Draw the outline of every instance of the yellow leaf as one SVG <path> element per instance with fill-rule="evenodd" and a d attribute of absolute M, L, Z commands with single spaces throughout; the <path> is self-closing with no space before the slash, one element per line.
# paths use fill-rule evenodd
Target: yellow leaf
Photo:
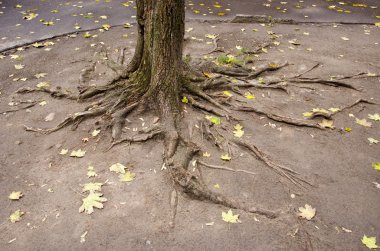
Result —
<path fill-rule="evenodd" d="M 325 128 L 329 128 L 333 129 L 334 128 L 333 124 L 333 120 L 329 120 L 323 119 L 322 122 L 318 123 L 321 127 Z"/>
<path fill-rule="evenodd" d="M 68 153 L 68 149 L 62 149 L 59 154 L 62 155 L 66 155 Z"/>
<path fill-rule="evenodd" d="M 217 189 L 221 188 L 220 187 L 220 185 L 218 183 L 213 186 L 213 187 Z"/>
<path fill-rule="evenodd" d="M 368 114 L 368 118 L 372 120 L 379 121 L 380 121 L 380 115 L 377 113 L 373 114 Z"/>
<path fill-rule="evenodd" d="M 82 150 L 83 149 L 79 149 L 75 151 L 74 149 L 72 152 L 71 151 L 70 157 L 74 157 L 81 158 L 85 156 L 86 151 Z"/>
<path fill-rule="evenodd" d="M 101 130 L 99 130 L 95 129 L 91 134 L 94 138 L 95 137 L 99 134 Z"/>
<path fill-rule="evenodd" d="M 133 181 L 135 177 L 135 173 L 130 173 L 132 172 L 128 171 L 124 174 L 121 174 L 119 175 L 120 181 L 125 182 L 129 182 Z"/>
<path fill-rule="evenodd" d="M 373 169 L 380 171 L 380 162 L 378 162 L 371 165 L 375 168 Z"/>
<path fill-rule="evenodd" d="M 87 192 L 85 191 L 92 192 L 101 191 L 103 183 L 98 183 L 100 182 L 95 183 L 91 182 L 89 183 L 87 183 L 83 185 L 82 193 L 83 192 Z"/>
<path fill-rule="evenodd" d="M 47 103 L 48 102 L 44 100 L 44 101 L 39 102 L 40 107 L 41 106 L 45 106 Z"/>
<path fill-rule="evenodd" d="M 111 165 L 110 170 L 110 171 L 122 174 L 125 174 L 126 173 L 125 169 L 129 169 L 127 167 L 119 163 L 118 163 Z"/>
<path fill-rule="evenodd" d="M 18 209 L 9 216 L 9 220 L 13 223 L 17 222 L 21 220 L 21 216 L 24 215 L 24 211 L 23 213 L 20 209 Z"/>
<path fill-rule="evenodd" d="M 365 234 L 361 240 L 364 245 L 368 248 L 371 249 L 375 249 L 380 247 L 376 244 L 376 237 L 367 237 Z"/>
<path fill-rule="evenodd" d="M 375 24 L 376 27 L 380 27 L 380 22 L 378 22 L 376 23 Z"/>
<path fill-rule="evenodd" d="M 19 70 L 24 68 L 24 65 L 21 64 L 17 64 L 13 66 L 16 68 L 14 69 Z"/>
<path fill-rule="evenodd" d="M 228 97 L 232 97 L 233 95 L 232 96 L 231 92 L 227 91 L 223 91 L 223 94 Z"/>
<path fill-rule="evenodd" d="M 212 123 L 216 125 L 220 125 L 221 123 L 221 119 L 219 117 L 213 116 L 206 116 L 206 120 L 207 119 Z"/>
<path fill-rule="evenodd" d="M 347 132 L 351 132 L 352 130 L 353 129 L 349 127 L 345 127 L 344 130 Z"/>
<path fill-rule="evenodd" d="M 328 110 L 334 113 L 338 112 L 339 111 L 341 110 L 338 108 L 329 108 Z"/>
<path fill-rule="evenodd" d="M 226 161 L 230 161 L 231 159 L 231 158 L 227 153 L 223 155 L 221 155 L 221 159 Z"/>
<path fill-rule="evenodd" d="M 242 129 L 244 128 L 239 124 L 235 125 L 234 128 L 235 130 L 233 132 L 235 137 L 241 138 L 244 134 L 244 131 Z"/>
<path fill-rule="evenodd" d="M 214 34 L 206 34 L 205 37 L 210 39 L 214 39 L 218 37 L 220 35 Z"/>
<path fill-rule="evenodd" d="M 255 95 L 251 94 L 250 92 L 246 92 L 244 95 L 245 98 L 250 99 L 255 99 Z"/>
<path fill-rule="evenodd" d="M 360 119 L 356 118 L 356 123 L 365 127 L 371 127 L 372 125 L 372 123 L 371 122 L 367 122 L 367 120 L 365 119 Z"/>
<path fill-rule="evenodd" d="M 102 198 L 103 194 L 94 192 L 90 192 L 88 196 L 87 197 L 82 199 L 83 203 L 79 209 L 79 213 L 84 212 L 88 214 L 89 214 L 93 213 L 94 209 L 94 207 L 100 209 L 104 208 L 103 207 L 103 202 L 107 201 L 107 199 L 103 197 Z"/>
<path fill-rule="evenodd" d="M 230 223 L 238 223 L 240 222 L 239 218 L 239 214 L 234 215 L 232 211 L 233 210 L 229 210 L 226 214 L 226 212 L 222 212 L 222 217 L 223 221 Z"/>
<path fill-rule="evenodd" d="M 21 191 L 14 191 L 7 197 L 11 200 L 19 200 L 23 195 Z"/>
<path fill-rule="evenodd" d="M 368 138 L 369 143 L 371 144 L 375 144 L 379 143 L 379 141 L 375 139 L 370 137 L 371 138 Z"/>
<path fill-rule="evenodd" d="M 313 116 L 313 112 L 304 112 L 303 115 L 305 117 L 309 117 Z"/>
<path fill-rule="evenodd" d="M 107 24 L 103 24 L 102 27 L 104 30 L 108 31 L 111 27 L 111 25 Z"/>
<path fill-rule="evenodd" d="M 210 157 L 212 155 L 210 153 L 206 152 L 204 152 L 203 155 L 203 157 Z"/>
<path fill-rule="evenodd" d="M 38 73 L 34 75 L 37 79 L 44 77 L 46 77 L 47 73 Z"/>
<path fill-rule="evenodd" d="M 47 82 L 40 82 L 35 86 L 40 89 L 44 89 L 50 87 L 50 84 Z"/>
<path fill-rule="evenodd" d="M 299 207 L 300 214 L 299 212 L 298 214 L 299 216 L 308 220 L 310 220 L 314 217 L 316 213 L 316 209 L 311 207 L 310 205 L 306 204 L 305 207 Z"/>
<path fill-rule="evenodd" d="M 182 101 L 181 99 L 182 103 L 187 104 L 189 101 L 187 97 L 185 96 L 183 96 Z"/>
<path fill-rule="evenodd" d="M 88 178 L 92 177 L 96 177 L 97 175 L 97 173 L 95 171 L 93 166 L 89 166 L 87 170 L 88 170 L 87 173 Z"/>

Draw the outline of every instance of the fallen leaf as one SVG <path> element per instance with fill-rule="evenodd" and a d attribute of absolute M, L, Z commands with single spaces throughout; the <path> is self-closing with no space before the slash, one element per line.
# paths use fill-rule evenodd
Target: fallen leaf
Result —
<path fill-rule="evenodd" d="M 93 166 L 90 166 L 86 169 L 88 170 L 87 172 L 87 176 L 88 178 L 92 177 L 96 177 L 97 175 L 97 173 L 95 171 Z"/>
<path fill-rule="evenodd" d="M 94 192 L 90 192 L 88 196 L 87 197 L 82 199 L 83 203 L 79 209 L 79 213 L 84 212 L 88 214 L 90 214 L 94 212 L 94 208 L 102 209 L 104 207 L 102 203 L 107 201 L 107 199 L 103 197 L 102 198 L 103 194 Z"/>
<path fill-rule="evenodd" d="M 380 247 L 376 244 L 376 237 L 367 237 L 365 234 L 361 240 L 364 245 L 370 249 L 375 249 Z"/>
<path fill-rule="evenodd" d="M 119 175 L 120 181 L 125 182 L 129 182 L 133 181 L 135 177 L 135 173 L 130 173 L 132 172 L 128 171 L 124 174 L 121 174 Z"/>
<path fill-rule="evenodd" d="M 44 77 L 46 77 L 47 73 L 38 73 L 34 75 L 37 79 Z"/>
<path fill-rule="evenodd" d="M 36 86 L 37 88 L 42 89 L 48 88 L 50 85 L 48 82 L 39 82 Z"/>
<path fill-rule="evenodd" d="M 371 127 L 372 125 L 372 123 L 371 122 L 367 122 L 367 120 L 365 119 L 360 119 L 356 118 L 356 123 L 365 127 Z"/>
<path fill-rule="evenodd" d="M 323 119 L 322 122 L 318 123 L 321 127 L 325 128 L 329 128 L 333 129 L 334 128 L 333 124 L 333 120 L 329 120 Z"/>
<path fill-rule="evenodd" d="M 373 169 L 380 171 L 380 162 L 377 162 L 371 165 L 375 168 Z"/>
<path fill-rule="evenodd" d="M 19 200 L 23 195 L 21 191 L 14 191 L 7 197 L 11 200 Z"/>
<path fill-rule="evenodd" d="M 66 155 L 68 153 L 68 149 L 61 149 L 60 153 L 58 154 L 62 155 Z"/>
<path fill-rule="evenodd" d="M 235 125 L 234 128 L 235 130 L 233 132 L 234 136 L 240 138 L 244 135 L 244 131 L 242 129 L 244 128 L 239 124 Z"/>
<path fill-rule="evenodd" d="M 227 212 L 222 212 L 222 217 L 223 221 L 230 223 L 240 223 L 241 221 L 239 219 L 239 214 L 234 215 L 231 209 L 226 213 Z"/>
<path fill-rule="evenodd" d="M 215 183 L 213 187 L 217 189 L 221 188 L 219 187 L 221 186 L 217 183 L 216 185 Z"/>
<path fill-rule="evenodd" d="M 221 123 L 221 119 L 219 117 L 213 116 L 206 116 L 206 120 L 207 119 L 212 123 L 216 125 L 220 125 Z"/>
<path fill-rule="evenodd" d="M 129 169 L 127 167 L 119 163 L 118 163 L 111 165 L 110 170 L 110 171 L 122 174 L 125 174 L 126 173 L 125 169 Z"/>
<path fill-rule="evenodd" d="M 189 101 L 187 97 L 185 96 L 184 95 L 181 101 L 182 103 L 187 104 Z"/>
<path fill-rule="evenodd" d="M 380 115 L 377 113 L 373 114 L 368 114 L 368 118 L 372 120 L 379 121 L 380 121 Z"/>
<path fill-rule="evenodd" d="M 244 95 L 245 98 L 250 99 L 255 99 L 255 95 L 251 94 L 250 92 L 246 92 Z"/>
<path fill-rule="evenodd" d="M 339 110 L 340 112 L 340 108 L 329 108 L 328 110 L 334 113 L 338 112 Z"/>
<path fill-rule="evenodd" d="M 70 157 L 74 157 L 81 158 L 85 156 L 86 151 L 82 150 L 83 149 L 79 149 L 75 151 L 74 149 L 72 152 L 71 151 Z"/>
<path fill-rule="evenodd" d="M 45 106 L 47 103 L 48 102 L 44 100 L 44 101 L 39 102 L 40 107 L 41 106 Z"/>
<path fill-rule="evenodd" d="M 82 192 L 86 192 L 87 191 L 92 192 L 101 191 L 103 183 L 97 182 L 89 182 L 91 183 L 87 183 L 83 185 L 83 187 Z"/>
<path fill-rule="evenodd" d="M 299 212 L 298 215 L 299 216 L 308 220 L 310 220 L 314 217 L 316 213 L 316 209 L 311 207 L 310 205 L 306 204 L 305 203 L 305 207 L 299 207 L 300 214 Z"/>
<path fill-rule="evenodd" d="M 352 130 L 353 129 L 349 127 L 345 127 L 344 130 L 347 132 L 351 132 Z"/>
<path fill-rule="evenodd" d="M 379 141 L 375 139 L 370 137 L 371 138 L 368 138 L 369 143 L 371 144 L 375 144 L 379 143 Z"/>
<path fill-rule="evenodd" d="M 17 64 L 13 66 L 16 68 L 14 69 L 19 70 L 24 68 L 24 65 L 21 64 Z"/>
<path fill-rule="evenodd" d="M 227 91 L 223 91 L 223 94 L 227 97 L 232 97 L 233 96 L 231 92 Z"/>
<path fill-rule="evenodd" d="M 101 130 L 99 130 L 95 129 L 91 134 L 94 138 L 95 137 L 99 134 Z"/>
<path fill-rule="evenodd" d="M 231 159 L 231 158 L 228 154 L 227 152 L 226 154 L 222 155 L 221 154 L 221 159 L 226 161 L 230 161 Z"/>
<path fill-rule="evenodd" d="M 210 157 L 212 155 L 210 153 L 206 152 L 204 152 L 203 155 L 205 157 Z"/>
<path fill-rule="evenodd" d="M 23 213 L 20 209 L 18 209 L 9 216 L 9 220 L 13 223 L 20 221 L 22 216 L 24 215 L 24 211 Z"/>

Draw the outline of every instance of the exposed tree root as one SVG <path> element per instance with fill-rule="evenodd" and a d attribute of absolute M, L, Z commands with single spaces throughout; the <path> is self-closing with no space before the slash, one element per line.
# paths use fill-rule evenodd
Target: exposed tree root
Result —
<path fill-rule="evenodd" d="M 319 123 L 313 123 L 308 121 L 285 117 L 260 110 L 258 108 L 252 107 L 241 106 L 236 108 L 233 110 L 248 112 L 253 112 L 259 115 L 262 115 L 274 121 L 280 122 L 294 126 L 309 127 L 321 129 L 325 129 L 317 124 Z"/>
<path fill-rule="evenodd" d="M 312 186 L 312 184 L 305 180 L 297 176 L 298 174 L 297 172 L 291 169 L 275 163 L 266 156 L 259 148 L 244 141 L 239 139 L 231 139 L 232 142 L 246 150 L 252 155 L 257 158 L 263 162 L 269 167 L 271 168 L 280 175 L 286 178 L 291 181 L 294 185 L 302 187 L 303 183 Z"/>
<path fill-rule="evenodd" d="M 254 79 L 258 77 L 262 74 L 269 71 L 275 71 L 285 67 L 289 65 L 289 64 L 290 63 L 286 62 L 280 65 L 274 64 L 270 64 L 265 66 L 251 74 L 246 78 L 249 80 Z"/>
<path fill-rule="evenodd" d="M 78 98 L 79 97 L 68 92 L 63 91 L 60 87 L 55 90 L 50 89 L 46 88 L 36 88 L 24 87 L 17 90 L 16 93 L 24 94 L 27 93 L 38 92 L 42 92 L 50 94 L 53 98 L 64 98 L 72 100 L 77 100 Z"/>
<path fill-rule="evenodd" d="M 256 175 L 256 173 L 245 170 L 239 169 L 233 169 L 228 167 L 215 165 L 212 165 L 199 160 L 196 162 L 206 167 L 213 169 L 223 170 L 233 172 L 239 172 L 252 175 Z"/>
<path fill-rule="evenodd" d="M 111 145 L 106 151 L 108 151 L 114 147 L 115 146 L 125 142 L 130 143 L 144 142 L 149 140 L 153 138 L 158 135 L 160 135 L 164 132 L 160 129 L 158 128 L 148 133 L 143 133 L 132 136 L 127 136 L 118 140 L 113 142 Z"/>
<path fill-rule="evenodd" d="M 7 113 L 16 112 L 21 110 L 25 110 L 34 106 L 39 103 L 35 101 L 31 102 L 27 102 L 28 104 L 22 107 L 19 107 L 15 109 L 11 109 L 2 111 L 0 111 L 1 115 L 3 113 Z"/>
<path fill-rule="evenodd" d="M 102 107 L 96 108 L 92 110 L 75 113 L 75 114 L 70 116 L 66 118 L 54 128 L 46 129 L 29 127 L 25 125 L 24 126 L 25 130 L 28 131 L 38 132 L 42 133 L 47 134 L 57 131 L 69 125 L 73 125 L 74 129 L 85 119 L 92 117 L 98 116 L 104 114 L 107 110 L 107 105 L 106 107 Z"/>
<path fill-rule="evenodd" d="M 118 60 L 114 62 L 108 58 L 107 51 L 103 51 L 102 60 L 109 68 L 116 72 L 116 76 L 103 86 L 79 86 L 79 96 L 61 90 L 22 88 L 17 93 L 44 92 L 55 98 L 65 98 L 80 101 L 87 101 L 91 99 L 96 99 L 95 103 L 90 104 L 84 111 L 76 113 L 66 118 L 54 128 L 47 129 L 35 128 L 25 126 L 25 130 L 49 134 L 70 125 L 74 129 L 86 119 L 98 116 L 106 117 L 108 122 L 107 126 L 112 128 L 112 142 L 107 151 L 120 144 L 127 143 L 144 142 L 157 137 L 164 140 L 164 164 L 175 186 L 170 196 L 171 220 L 170 225 L 174 227 L 178 201 L 178 190 L 198 199 L 205 200 L 228 207 L 243 210 L 249 213 L 259 214 L 269 218 L 276 218 L 280 213 L 256 207 L 251 207 L 234 199 L 228 198 L 209 189 L 202 178 L 189 171 L 189 164 L 194 160 L 206 167 L 219 170 L 255 175 L 252 171 L 208 164 L 197 158 L 200 148 L 190 139 L 185 139 L 181 133 L 180 113 L 179 109 L 173 109 L 171 102 L 177 102 L 179 97 L 166 96 L 171 90 L 153 91 L 144 87 L 139 88 L 137 82 L 144 80 L 137 76 L 135 80 L 129 73 L 138 69 L 143 56 L 138 54 L 144 50 L 139 43 L 134 58 L 127 68 L 122 67 L 124 60 L 124 50 L 121 50 Z M 199 71 L 217 73 L 217 77 L 208 79 L 198 72 L 189 70 L 190 75 L 172 77 L 168 71 L 162 76 L 158 75 L 150 80 L 152 87 L 160 81 L 172 81 L 185 80 L 174 95 L 186 95 L 191 105 L 201 111 L 236 120 L 226 106 L 227 101 L 238 100 L 235 98 L 218 97 L 213 91 L 224 89 L 232 90 L 242 96 L 242 92 L 237 88 L 260 88 L 277 89 L 288 93 L 286 82 L 293 83 L 314 83 L 359 90 L 355 87 L 340 80 L 364 77 L 364 73 L 341 77 L 331 80 L 302 77 L 316 68 L 318 64 L 299 74 L 289 77 L 255 80 L 264 73 L 280 70 L 290 64 L 286 62 L 282 64 L 268 64 L 254 71 L 242 66 L 231 67 L 211 65 L 207 69 Z M 274 162 L 258 147 L 240 139 L 226 136 L 215 128 L 211 128 L 208 121 L 200 121 L 200 127 L 202 138 L 213 142 L 219 149 L 231 151 L 231 146 L 239 147 L 263 163 L 276 173 L 285 178 L 298 187 L 312 184 L 300 177 L 296 171 Z M 156 94 L 159 107 L 152 109 L 160 118 L 160 125 L 156 124 L 133 135 L 123 136 L 123 129 L 127 116 L 143 104 L 145 100 L 150 98 Z M 272 120 L 290 125 L 324 129 L 315 122 L 295 119 L 263 111 L 255 107 L 237 106 L 232 110 L 247 112 L 252 112 Z M 85 83 L 94 69 L 94 63 L 81 73 L 80 83 Z M 340 109 L 340 112 L 362 103 L 374 104 L 368 100 L 359 99 L 354 103 Z M 214 46 L 212 53 L 218 49 L 218 37 L 213 40 Z M 259 48 L 253 53 L 257 53 L 270 44 L 264 44 L 265 47 Z M 233 81 L 230 77 L 238 77 L 239 81 Z M 325 114 L 325 118 L 329 118 L 335 114 Z M 144 27 L 139 27 L 139 31 L 143 31 Z M 313 117 L 322 116 L 314 113 Z M 163 79 L 168 76 L 173 78 Z"/>

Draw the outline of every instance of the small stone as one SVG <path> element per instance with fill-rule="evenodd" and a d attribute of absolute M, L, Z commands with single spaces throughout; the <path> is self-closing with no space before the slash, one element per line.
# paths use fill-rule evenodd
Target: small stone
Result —
<path fill-rule="evenodd" d="M 16 143 L 14 144 L 18 145 L 22 144 L 22 141 L 18 140 L 14 142 Z"/>

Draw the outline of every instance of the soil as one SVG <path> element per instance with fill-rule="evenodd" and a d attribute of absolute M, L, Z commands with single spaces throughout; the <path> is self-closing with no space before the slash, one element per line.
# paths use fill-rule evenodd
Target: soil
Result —
<path fill-rule="evenodd" d="M 80 32 L 77 37 L 62 37 L 50 40 L 56 44 L 45 47 L 6 52 L 6 58 L 0 60 L 0 111 L 22 107 L 9 103 L 21 100 L 46 101 L 44 107 L 38 104 L 28 109 L 1 114 L 0 183 L 0 250 L 218 250 L 366 250 L 360 240 L 363 235 L 380 237 L 380 191 L 373 182 L 380 183 L 380 173 L 371 166 L 379 160 L 379 144 L 369 144 L 367 138 L 380 139 L 379 122 L 373 120 L 370 128 L 356 124 L 351 114 L 360 119 L 367 118 L 368 114 L 380 113 L 380 105 L 361 104 L 334 116 L 334 131 L 290 126 L 248 113 L 236 113 L 244 128 L 244 139 L 258 146 L 276 162 L 295 170 L 314 185 L 299 189 L 247 153 L 236 150 L 228 163 L 220 159 L 221 152 L 205 140 L 201 151 L 207 151 L 212 156 L 200 158 L 205 162 L 256 172 L 255 176 L 201 167 L 203 178 L 210 188 L 233 198 L 259 205 L 264 208 L 282 211 L 281 217 L 271 219 L 237 210 L 232 211 L 239 214 L 241 223 L 230 224 L 222 220 L 222 211 L 229 211 L 226 207 L 192 199 L 180 193 L 174 229 L 169 226 L 171 219 L 170 197 L 172 186 L 166 170 L 162 169 L 162 141 L 154 140 L 141 144 L 119 145 L 106 152 L 111 140 L 110 133 L 104 130 L 96 137 L 91 136 L 96 120 L 85 121 L 73 132 L 69 127 L 48 135 L 24 131 L 23 125 L 46 128 L 53 127 L 66 116 L 82 110 L 87 104 L 55 99 L 42 93 L 20 95 L 14 93 L 21 87 L 34 87 L 38 82 L 47 81 L 53 86 L 59 86 L 75 91 L 83 68 L 90 65 L 96 51 L 104 43 L 115 60 L 121 48 L 125 47 L 127 60 L 132 57 L 135 43 L 134 30 L 117 27 L 105 32 L 92 31 L 98 37 L 84 38 Z M 263 26 L 259 24 L 241 24 L 188 22 L 186 28 L 194 28 L 186 34 L 185 53 L 196 59 L 213 49 L 204 34 L 220 34 L 219 46 L 224 47 L 226 52 L 237 53 L 236 45 L 253 48 L 270 39 L 268 35 L 269 30 L 281 36 L 277 39 L 281 45 L 271 47 L 257 58 L 257 64 L 288 61 L 291 65 L 275 73 L 280 76 L 300 73 L 318 62 L 322 65 L 307 76 L 323 77 L 354 74 L 360 72 L 380 73 L 379 27 L 357 25 L 285 25 Z M 302 113 L 317 107 L 342 107 L 360 98 L 380 103 L 379 77 L 346 80 L 356 87 L 363 88 L 363 92 L 315 84 L 291 86 L 289 95 L 280 91 L 252 91 L 256 98 L 248 103 L 276 114 L 302 119 Z M 83 198 L 81 185 L 91 181 L 106 182 L 101 191 L 108 200 L 101 209 L 90 215 L 77 212 Z M 110 166 L 118 162 L 130 166 L 136 177 L 131 183 L 120 182 L 116 174 L 109 171 Z M 135 129 L 151 124 L 154 119 L 150 114 L 143 117 L 133 115 L 128 118 L 126 133 L 133 134 Z M 184 104 L 184 119 L 193 130 L 196 137 L 198 119 L 204 118 Z M 112 72 L 98 64 L 96 72 L 92 77 L 92 84 L 99 85 L 112 78 Z M 316 216 L 310 221 L 297 217 L 298 207 L 308 204 L 317 210 Z M 76 150 L 80 148 L 87 151 L 82 159 L 59 154 L 62 149 Z M 26 213 L 19 222 L 11 223 L 8 218 L 17 208 Z M 19 201 L 10 201 L 7 196 L 13 191 L 22 191 L 24 195 Z M 88 179 L 86 173 L 91 164 L 99 176 Z M 11 59 L 9 53 L 23 56 L 21 61 Z M 33 75 L 43 72 L 48 74 L 45 78 L 36 79 Z M 53 121 L 44 121 L 49 113 L 54 113 Z M 24 69 L 15 70 L 14 64 L 25 64 Z M 294 45 L 287 42 L 296 39 L 301 45 Z M 345 132 L 346 127 L 352 128 L 352 132 Z M 26 81 L 12 79 L 26 77 Z M 87 231 L 84 241 L 80 237 Z"/>

